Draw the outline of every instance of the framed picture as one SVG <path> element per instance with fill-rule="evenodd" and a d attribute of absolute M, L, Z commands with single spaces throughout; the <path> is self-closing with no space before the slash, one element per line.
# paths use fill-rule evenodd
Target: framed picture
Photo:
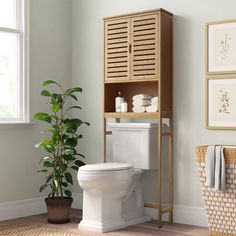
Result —
<path fill-rule="evenodd" d="M 206 74 L 232 74 L 236 73 L 236 20 L 227 20 L 229 21 L 212 22 L 206 24 Z"/>
<path fill-rule="evenodd" d="M 226 76 L 224 77 L 210 77 L 206 78 L 206 127 L 209 129 L 236 129 L 236 76 Z"/>

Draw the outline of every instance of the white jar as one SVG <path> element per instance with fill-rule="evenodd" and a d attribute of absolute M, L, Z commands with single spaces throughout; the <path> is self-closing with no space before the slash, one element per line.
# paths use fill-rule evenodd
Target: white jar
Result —
<path fill-rule="evenodd" d="M 121 112 L 121 104 L 123 103 L 124 99 L 125 98 L 121 97 L 121 92 L 118 92 L 118 95 L 115 99 L 115 111 L 117 112 Z"/>
<path fill-rule="evenodd" d="M 127 102 L 123 101 L 121 105 L 121 112 L 127 112 L 128 110 L 128 106 Z"/>

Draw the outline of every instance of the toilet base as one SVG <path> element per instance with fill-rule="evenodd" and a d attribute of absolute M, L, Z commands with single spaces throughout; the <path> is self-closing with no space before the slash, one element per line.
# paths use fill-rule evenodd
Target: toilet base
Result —
<path fill-rule="evenodd" d="M 120 229 L 130 226 L 147 222 L 152 220 L 152 217 L 146 216 L 144 216 L 142 217 L 130 220 L 126 222 L 122 221 L 121 222 L 107 223 L 103 223 L 91 222 L 83 220 L 79 223 L 78 228 L 83 230 L 90 231 L 98 232 L 103 233 Z"/>

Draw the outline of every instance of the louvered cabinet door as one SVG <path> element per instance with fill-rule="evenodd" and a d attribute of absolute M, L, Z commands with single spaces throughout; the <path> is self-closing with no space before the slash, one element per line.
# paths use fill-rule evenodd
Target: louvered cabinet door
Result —
<path fill-rule="evenodd" d="M 105 81 L 119 81 L 128 80 L 130 76 L 130 55 L 129 51 L 130 39 L 130 20 L 127 18 L 124 19 L 105 21 Z"/>
<path fill-rule="evenodd" d="M 159 32 L 158 28 L 159 14 L 151 14 L 147 15 L 139 16 L 131 18 L 131 42 L 132 46 L 131 59 L 131 79 L 135 80 L 139 80 L 157 79 L 159 76 L 159 49 L 158 51 L 159 45 Z"/>

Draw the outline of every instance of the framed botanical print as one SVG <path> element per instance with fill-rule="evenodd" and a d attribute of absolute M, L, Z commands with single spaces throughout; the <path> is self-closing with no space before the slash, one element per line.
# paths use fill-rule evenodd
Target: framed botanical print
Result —
<path fill-rule="evenodd" d="M 236 75 L 234 76 L 214 77 L 210 77 L 206 78 L 206 127 L 209 129 L 236 129 Z"/>
<path fill-rule="evenodd" d="M 212 22 L 206 24 L 206 74 L 232 74 L 236 73 L 236 20 L 227 20 L 229 21 Z"/>

